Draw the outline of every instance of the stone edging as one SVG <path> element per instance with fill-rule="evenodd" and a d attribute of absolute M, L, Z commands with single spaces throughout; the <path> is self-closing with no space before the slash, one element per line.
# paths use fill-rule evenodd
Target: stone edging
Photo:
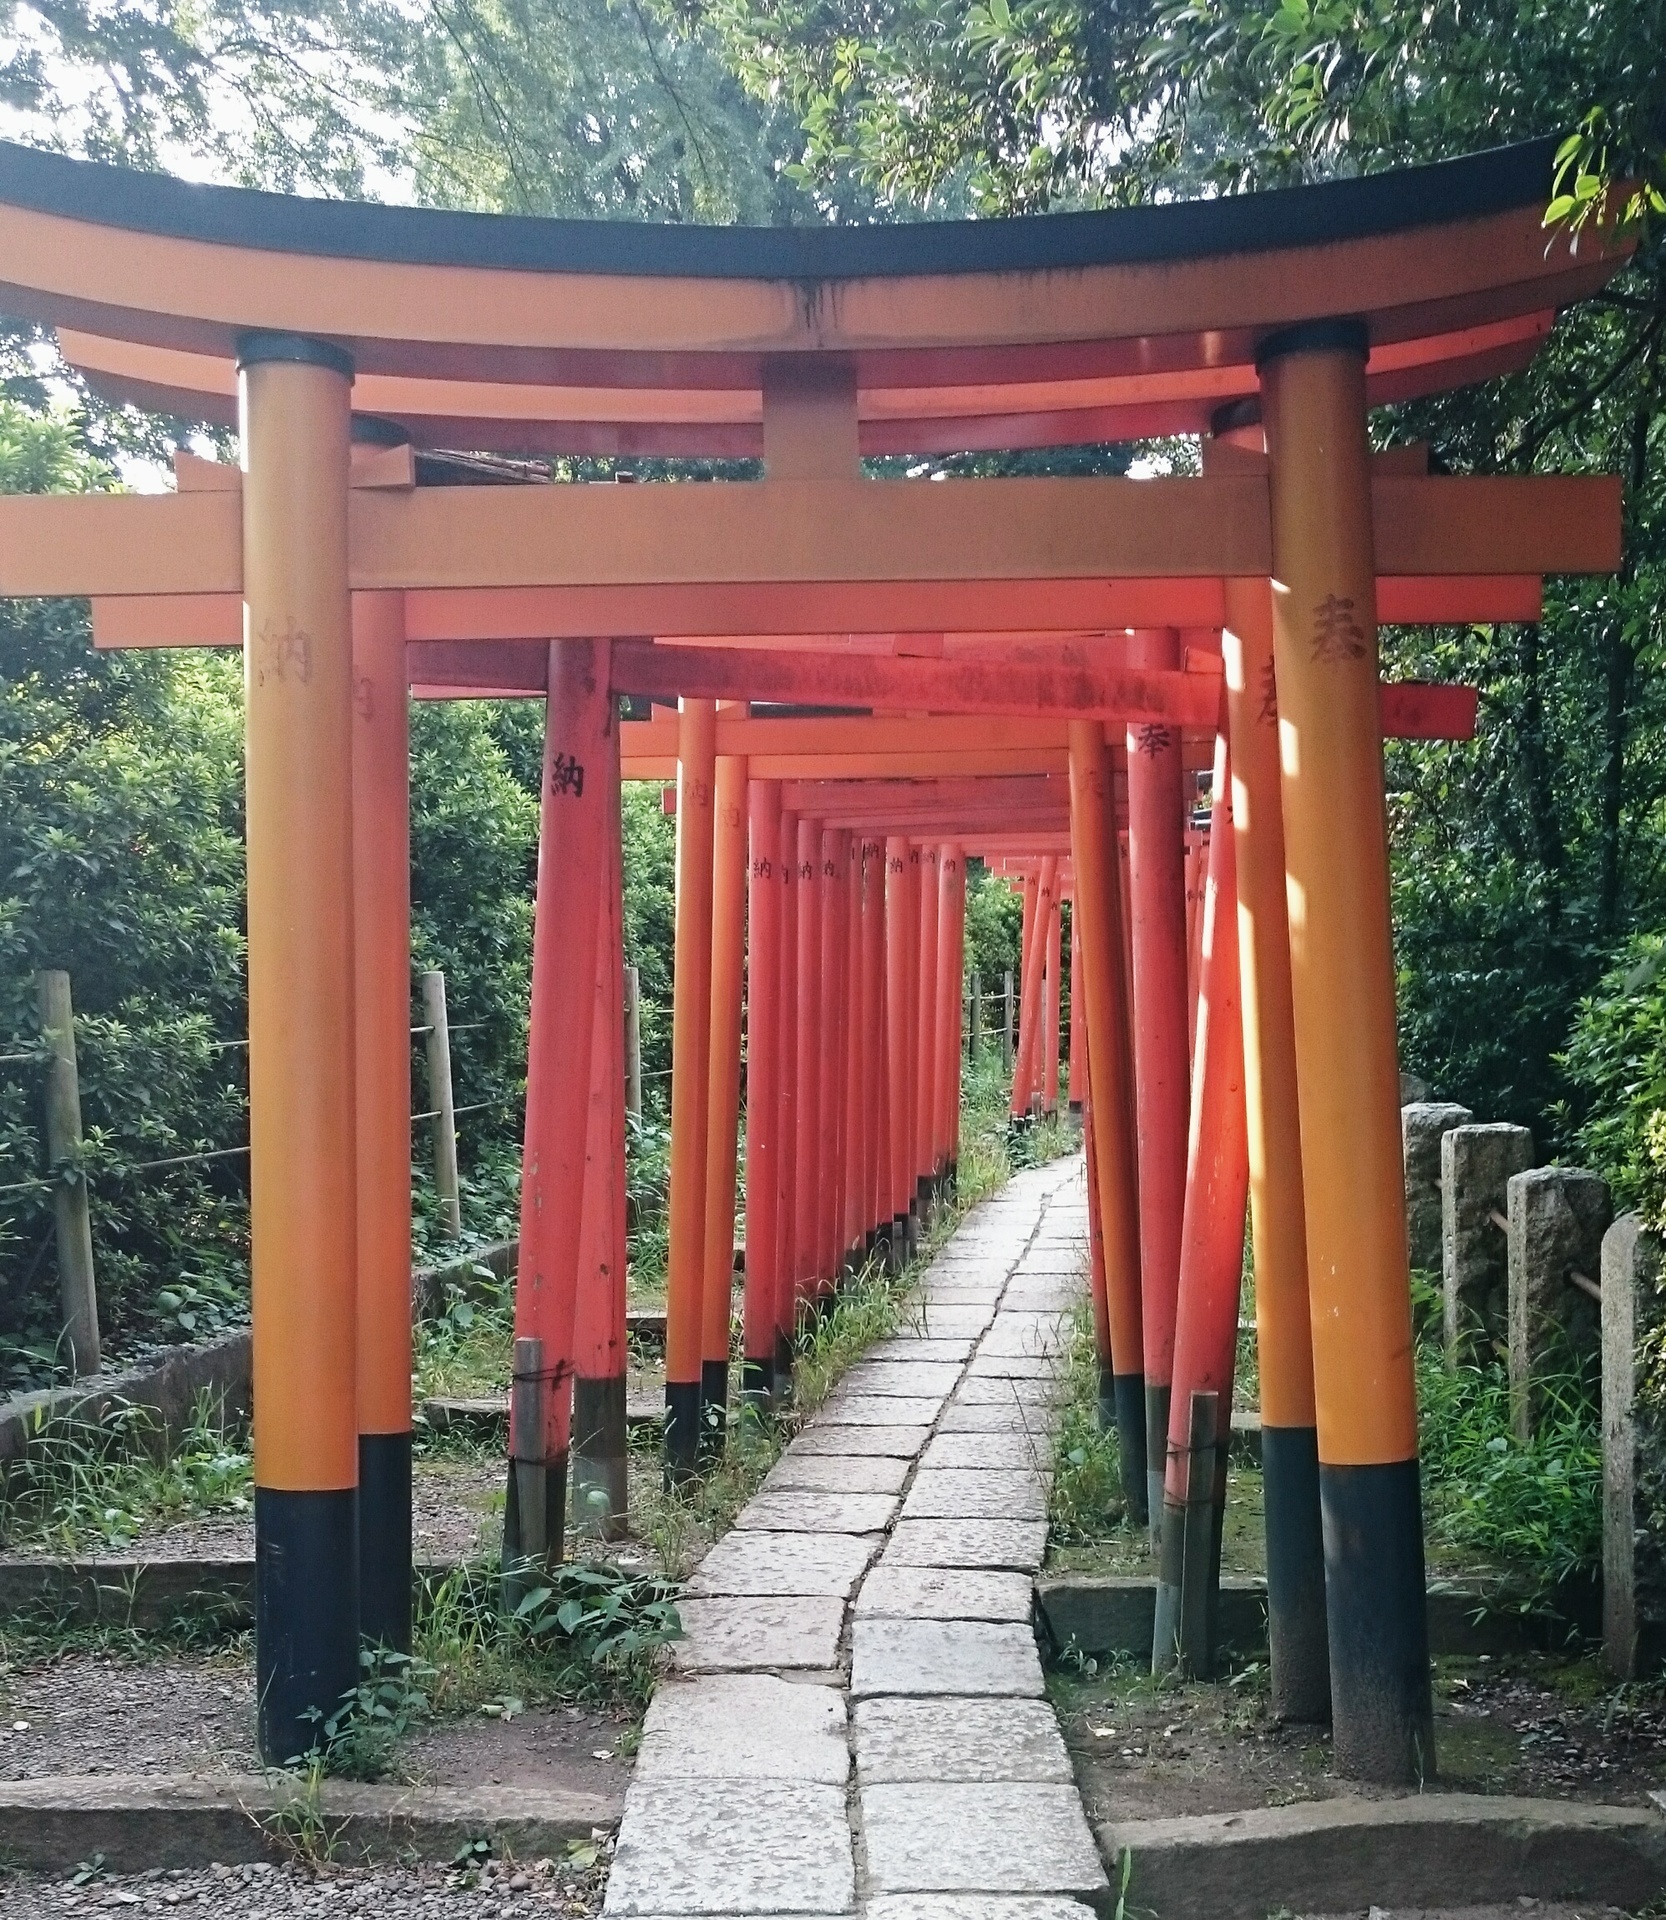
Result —
<path fill-rule="evenodd" d="M 482 1837 L 517 1858 L 560 1855 L 567 1845 L 619 1820 L 624 1796 L 503 1786 L 417 1787 L 324 1781 L 314 1797 L 290 1776 L 59 1776 L 0 1783 L 0 1849 L 11 1864 L 40 1872 L 63 1871 L 100 1853 L 110 1871 L 124 1872 L 258 1861 L 305 1842 L 341 1861 L 392 1861 L 411 1856 L 450 1859 L 466 1844 Z"/>
<path fill-rule="evenodd" d="M 1300 1913 L 1483 1906 L 1527 1896 L 1537 1900 L 1596 1899 L 1629 1909 L 1656 1899 L 1666 1881 L 1666 1818 L 1647 1809 L 1476 1795 L 1434 1794 L 1381 1800 L 1346 1797 L 1227 1814 L 1102 1823 L 1095 1833 L 1108 1863 L 1132 1853 L 1131 1902 L 1161 1916 L 1208 1913 L 1212 1920 L 1259 1920 L 1280 1908 Z"/>

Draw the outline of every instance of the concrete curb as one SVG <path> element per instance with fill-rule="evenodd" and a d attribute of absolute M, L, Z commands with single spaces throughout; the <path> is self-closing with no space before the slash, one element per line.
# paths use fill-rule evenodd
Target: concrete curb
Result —
<path fill-rule="evenodd" d="M 1343 1798 L 1229 1814 L 1101 1824 L 1095 1834 L 1113 1873 L 1124 1848 L 1132 1852 L 1131 1902 L 1163 1919 L 1207 1913 L 1214 1920 L 1259 1920 L 1279 1909 L 1297 1912 L 1480 1906 L 1516 1898 L 1600 1900 L 1629 1909 L 1656 1899 L 1666 1878 L 1666 1816 L 1644 1809 L 1526 1799 L 1434 1794 L 1381 1801 Z"/>
<path fill-rule="evenodd" d="M 449 1859 L 473 1839 L 489 1838 L 496 1852 L 522 1858 L 562 1853 L 567 1843 L 618 1822 L 624 1797 L 506 1786 L 412 1787 L 326 1781 L 312 1797 L 302 1783 L 281 1774 L 268 1777 L 64 1776 L 0 1783 L 0 1853 L 12 1864 L 35 1871 L 60 1872 L 101 1853 L 111 1871 L 130 1872 L 261 1860 L 292 1847 L 306 1847 L 342 1861 L 389 1861 L 412 1856 Z"/>
<path fill-rule="evenodd" d="M 1427 1592 L 1427 1612 L 1431 1651 L 1436 1654 L 1499 1654 L 1564 1647 L 1572 1640 L 1595 1639 L 1600 1629 L 1601 1597 L 1590 1589 L 1564 1595 L 1564 1605 L 1554 1613 L 1521 1612 L 1520 1598 L 1501 1582 L 1433 1582 Z M 1036 1598 L 1044 1624 L 1059 1647 L 1071 1644 L 1088 1656 L 1121 1653 L 1149 1657 L 1153 1632 L 1154 1582 L 1141 1576 L 1041 1575 L 1036 1582 Z M 1242 1653 L 1266 1654 L 1266 1594 L 1262 1579 L 1222 1579 L 1218 1628 L 1222 1647 Z"/>

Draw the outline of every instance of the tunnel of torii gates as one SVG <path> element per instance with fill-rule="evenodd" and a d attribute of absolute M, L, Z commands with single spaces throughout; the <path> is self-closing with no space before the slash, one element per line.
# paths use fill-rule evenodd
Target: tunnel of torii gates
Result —
<path fill-rule="evenodd" d="M 1054 895 L 1072 894 L 1076 1068 L 1085 1081 L 1103 1417 L 1118 1428 L 1130 1507 L 1156 1518 L 1184 1497 L 1191 1393 L 1213 1388 L 1228 1421 L 1246 1186 L 1257 1289 L 1274 1704 L 1290 1716 L 1332 1717 L 1340 1772 L 1389 1780 L 1427 1773 L 1432 1751 L 1382 763 L 1383 735 L 1463 736 L 1475 712 L 1466 690 L 1379 686 L 1377 623 L 1534 620 L 1545 574 L 1609 571 L 1620 558 L 1617 480 L 1431 475 L 1421 448 L 1369 452 L 1367 410 L 1514 370 L 1625 255 L 1601 234 L 1544 230 L 1552 148 L 1536 144 L 1348 182 L 1149 209 L 888 228 L 750 230 L 564 222 L 328 203 L 216 189 L 0 147 L 0 310 L 54 326 L 66 357 L 109 395 L 241 430 L 238 467 L 182 458 L 174 494 L 0 500 L 0 593 L 90 596 L 97 644 L 245 646 L 258 1676 L 262 1751 L 287 1758 L 354 1680 L 360 1636 L 404 1643 L 410 1608 L 409 988 L 406 688 L 439 697 L 513 693 L 547 700 L 506 1535 L 510 1555 L 560 1553 L 570 1433 L 578 1488 L 622 1504 L 624 1330 L 619 780 L 678 782 L 666 1454 L 685 1472 L 725 1391 L 744 942 L 749 964 L 743 1392 L 780 1390 L 795 1321 L 860 1249 L 897 1249 L 955 1161 L 964 860 L 978 854 L 1036 891 L 1022 982 L 1020 1096 L 1031 1086 Z M 1196 477 L 874 477 L 863 457 L 1096 444 L 1189 433 L 1202 444 Z M 493 484 L 508 457 L 558 453 L 761 459 L 761 477 L 696 484 Z M 1212 765 L 1214 799 L 1195 964 L 1186 939 L 1187 770 Z"/>

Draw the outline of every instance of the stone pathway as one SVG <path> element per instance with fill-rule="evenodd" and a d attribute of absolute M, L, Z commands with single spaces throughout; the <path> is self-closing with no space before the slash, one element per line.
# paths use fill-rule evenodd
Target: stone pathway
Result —
<path fill-rule="evenodd" d="M 1044 1685 L 1031 1622 L 1031 1582 L 1044 1553 L 1057 1386 L 1067 1315 L 1083 1285 L 1086 1217 L 1079 1159 L 1025 1172 L 970 1215 L 927 1272 L 916 1322 L 855 1365 L 691 1580 L 676 1668 L 650 1706 L 603 1909 L 612 1917 L 864 1915 L 870 1920 L 1083 1920 L 1080 1901 L 1104 1899 L 1108 1887 Z"/>

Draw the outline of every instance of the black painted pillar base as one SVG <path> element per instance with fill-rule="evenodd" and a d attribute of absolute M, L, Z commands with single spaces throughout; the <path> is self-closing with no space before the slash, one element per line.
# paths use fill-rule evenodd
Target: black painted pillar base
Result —
<path fill-rule="evenodd" d="M 574 1526 L 609 1540 L 623 1537 L 628 1530 L 629 1511 L 626 1376 L 575 1377 L 571 1450 L 573 1491 L 572 1498 Z"/>
<path fill-rule="evenodd" d="M 295 1491 L 255 1488 L 256 1579 L 256 1653 L 259 1751 L 266 1764 L 282 1767 L 323 1743 L 323 1722 L 335 1713 L 359 1680 L 359 1630 L 357 1490 Z"/>
<path fill-rule="evenodd" d="M 702 1393 L 700 1381 L 668 1383 L 666 1387 L 666 1415 L 663 1440 L 665 1481 L 668 1488 L 684 1485 L 695 1478 L 698 1472 Z"/>
<path fill-rule="evenodd" d="M 906 1212 L 893 1217 L 888 1249 L 890 1269 L 894 1273 L 899 1273 L 907 1263 L 909 1255 L 910 1219 Z"/>
<path fill-rule="evenodd" d="M 1112 1395 L 1115 1427 L 1118 1434 L 1121 1474 L 1129 1520 L 1140 1527 L 1149 1525 L 1149 1484 L 1147 1472 L 1147 1415 L 1145 1386 L 1142 1373 L 1112 1375 Z M 1101 1418 L 1105 1406 L 1101 1389 Z M 1166 1450 L 1166 1432 L 1163 1444 Z"/>
<path fill-rule="evenodd" d="M 790 1405 L 793 1398 L 793 1381 L 794 1349 L 792 1341 L 783 1333 L 777 1332 L 774 1362 L 773 1396 L 776 1404 L 783 1407 Z"/>
<path fill-rule="evenodd" d="M 517 1598 L 525 1583 L 510 1570 L 531 1562 L 544 1566 L 558 1566 L 565 1555 L 569 1459 L 565 1450 L 545 1462 L 509 1458 L 503 1532 L 504 1594 L 506 1605 Z"/>
<path fill-rule="evenodd" d="M 1147 1516 L 1154 1550 L 1160 1543 L 1164 1477 L 1167 1452 L 1171 1388 L 1168 1382 L 1155 1384 L 1147 1380 L 1144 1385 L 1145 1417 L 1145 1472 L 1147 1492 Z"/>
<path fill-rule="evenodd" d="M 700 1434 L 699 1453 L 703 1462 L 710 1463 L 722 1459 L 726 1438 L 729 1369 L 727 1361 L 703 1361 L 700 1394 Z"/>
<path fill-rule="evenodd" d="M 1340 1777 L 1387 1784 L 1415 1784 L 1435 1778 L 1419 1467 L 1414 1460 L 1387 1464 L 1319 1467 L 1327 1594 L 1334 1764 Z"/>
<path fill-rule="evenodd" d="M 1272 1712 L 1281 1721 L 1324 1723 L 1331 1718 L 1331 1702 L 1324 1557 L 1316 1431 L 1310 1427 L 1282 1428 L 1262 1424 L 1261 1449 L 1266 1547 Z"/>
<path fill-rule="evenodd" d="M 767 1413 L 774 1397 L 775 1387 L 775 1362 L 773 1358 L 760 1359 L 746 1358 L 743 1363 L 740 1391 L 742 1405 L 759 1414 Z"/>
<path fill-rule="evenodd" d="M 411 1432 L 359 1435 L 358 1541 L 360 1634 L 364 1641 L 402 1653 L 410 1652 L 412 1627 L 412 1549 Z"/>

